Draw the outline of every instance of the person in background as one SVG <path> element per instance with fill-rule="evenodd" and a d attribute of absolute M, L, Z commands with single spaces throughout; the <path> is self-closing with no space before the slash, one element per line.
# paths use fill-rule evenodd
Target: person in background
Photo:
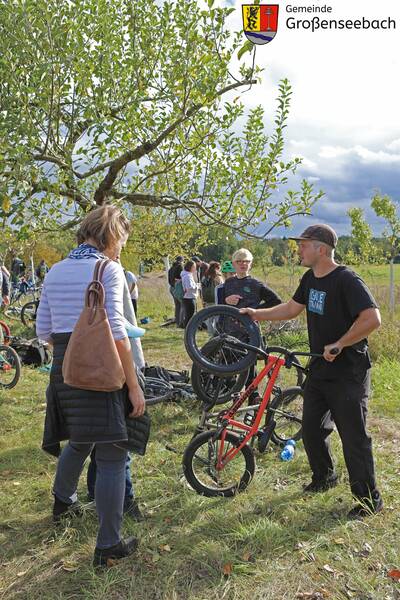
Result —
<path fill-rule="evenodd" d="M 239 308 L 258 308 L 262 307 L 269 308 L 281 304 L 281 299 L 274 291 L 258 280 L 250 276 L 250 272 L 253 264 L 253 257 L 250 251 L 242 247 L 234 253 L 232 257 L 232 263 L 236 273 L 236 277 L 229 278 L 224 284 L 223 293 L 223 303 Z M 249 376 L 246 384 L 247 388 L 256 376 L 256 369 L 254 364 L 249 370 Z M 258 395 L 258 391 L 254 390 L 249 397 L 249 404 L 253 404 L 257 403 Z"/>
<path fill-rule="evenodd" d="M 183 306 L 183 302 L 174 297 L 173 290 L 176 282 L 181 280 L 181 273 L 183 268 L 184 262 L 183 256 L 177 256 L 174 261 L 168 272 L 168 277 L 169 289 L 173 299 L 175 308 L 175 322 L 177 327 L 183 328 L 184 315 Z"/>
<path fill-rule="evenodd" d="M 38 278 L 41 282 L 43 282 L 46 275 L 49 270 L 49 268 L 46 263 L 44 259 L 42 259 L 39 264 L 35 271 L 35 273 Z"/>
<path fill-rule="evenodd" d="M 236 276 L 236 272 L 231 260 L 228 260 L 223 262 L 221 269 L 221 271 L 223 278 L 223 282 L 215 288 L 215 304 L 224 304 L 224 294 L 223 290 L 225 281 L 232 277 Z"/>
<path fill-rule="evenodd" d="M 136 496 L 131 474 L 131 464 L 132 460 L 131 453 L 128 452 L 125 467 L 125 489 L 123 509 L 123 513 L 137 522 L 142 522 L 145 518 L 140 509 Z M 96 448 L 94 447 L 91 453 L 87 473 L 87 484 L 88 494 L 87 498 L 89 502 L 95 501 L 95 484 L 97 475 L 96 454 Z M 130 295 L 128 284 L 125 276 L 124 294 L 123 297 L 123 310 L 124 318 L 132 325 L 137 325 L 136 317 Z M 142 370 L 146 367 L 140 338 L 129 338 L 131 346 L 132 356 L 135 366 Z"/>
<path fill-rule="evenodd" d="M 215 304 L 215 291 L 217 287 L 223 283 L 223 279 L 221 271 L 221 266 L 219 262 L 215 261 L 211 261 L 207 270 L 201 281 L 201 286 L 203 305 L 204 307 L 211 306 Z"/>
<path fill-rule="evenodd" d="M 138 288 L 138 279 L 131 271 L 125 270 L 124 271 L 132 303 L 134 310 L 136 318 L 138 314 L 137 311 L 137 303 L 139 295 Z"/>
<path fill-rule="evenodd" d="M 195 262 L 196 266 L 196 270 L 194 274 L 194 279 L 197 284 L 198 284 L 200 297 L 202 298 L 202 295 L 201 282 L 207 271 L 209 267 L 208 263 L 203 261 L 196 255 L 191 258 L 191 260 Z"/>
<path fill-rule="evenodd" d="M 25 273 L 26 266 L 23 260 L 17 257 L 15 257 L 12 262 L 11 265 L 11 280 L 14 285 L 18 284 L 19 277 Z"/>
<path fill-rule="evenodd" d="M 199 287 L 194 278 L 196 271 L 196 263 L 192 260 L 187 260 L 181 273 L 181 277 L 184 294 L 183 300 L 184 318 L 183 325 L 185 327 L 196 310 L 196 299 L 198 295 L 198 287 Z"/>
<path fill-rule="evenodd" d="M 2 306 L 2 304 L 7 305 L 10 303 L 10 297 L 9 299 L 10 291 L 10 281 L 7 268 L 0 267 L 0 306 Z"/>

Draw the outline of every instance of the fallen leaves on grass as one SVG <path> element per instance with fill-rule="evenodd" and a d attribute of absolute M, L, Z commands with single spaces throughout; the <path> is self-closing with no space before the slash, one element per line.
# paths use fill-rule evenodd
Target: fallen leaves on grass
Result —
<path fill-rule="evenodd" d="M 327 564 L 326 563 L 323 567 L 324 570 L 330 573 L 335 573 L 335 570 Z"/>
<path fill-rule="evenodd" d="M 393 569 L 389 571 L 388 571 L 387 575 L 392 579 L 398 582 L 400 581 L 400 570 L 398 569 Z"/>
<path fill-rule="evenodd" d="M 163 544 L 165 545 L 160 545 L 159 547 L 160 551 L 165 552 L 171 552 L 171 547 L 167 544 Z"/>
<path fill-rule="evenodd" d="M 230 562 L 223 564 L 222 572 L 224 576 L 230 576 L 233 570 L 233 566 L 231 562 Z"/>
<path fill-rule="evenodd" d="M 62 564 L 62 570 L 68 572 L 74 572 L 78 570 L 79 566 L 77 563 L 70 561 L 63 561 Z"/>
<path fill-rule="evenodd" d="M 345 544 L 345 540 L 342 538 L 336 538 L 335 540 L 334 538 L 334 543 L 338 545 L 343 545 Z"/>
<path fill-rule="evenodd" d="M 250 551 L 246 551 L 246 553 L 245 551 L 242 557 L 242 560 L 246 562 L 250 561 L 251 557 L 251 553 Z"/>

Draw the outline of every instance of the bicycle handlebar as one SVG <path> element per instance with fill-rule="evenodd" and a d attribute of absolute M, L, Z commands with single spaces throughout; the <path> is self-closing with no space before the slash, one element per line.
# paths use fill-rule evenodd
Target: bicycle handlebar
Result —
<path fill-rule="evenodd" d="M 238 347 L 242 349 L 246 349 L 257 354 L 265 359 L 268 359 L 269 354 L 276 353 L 285 355 L 286 366 L 289 368 L 294 364 L 300 368 L 304 369 L 300 363 L 294 361 L 295 356 L 306 356 L 310 358 L 323 358 L 323 354 L 306 352 L 300 352 L 292 351 L 282 347 L 274 346 L 270 346 L 263 349 L 241 341 L 231 336 L 226 336 L 225 341 L 230 345 Z M 330 350 L 330 355 L 336 355 L 340 352 L 339 348 L 335 347 Z"/>

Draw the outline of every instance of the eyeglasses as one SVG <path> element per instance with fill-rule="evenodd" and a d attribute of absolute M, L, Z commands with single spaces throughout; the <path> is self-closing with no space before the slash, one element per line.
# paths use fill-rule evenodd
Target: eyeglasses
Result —
<path fill-rule="evenodd" d="M 252 261 L 248 259 L 244 259 L 246 260 L 239 260 L 233 261 L 240 264 L 241 263 L 250 264 Z"/>

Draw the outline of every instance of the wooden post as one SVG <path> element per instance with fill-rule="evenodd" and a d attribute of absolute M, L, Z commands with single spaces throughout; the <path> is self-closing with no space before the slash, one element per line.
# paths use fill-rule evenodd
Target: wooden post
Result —
<path fill-rule="evenodd" d="M 393 315 L 394 312 L 395 304 L 395 295 L 394 274 L 394 257 L 391 257 L 390 262 L 390 311 Z"/>

